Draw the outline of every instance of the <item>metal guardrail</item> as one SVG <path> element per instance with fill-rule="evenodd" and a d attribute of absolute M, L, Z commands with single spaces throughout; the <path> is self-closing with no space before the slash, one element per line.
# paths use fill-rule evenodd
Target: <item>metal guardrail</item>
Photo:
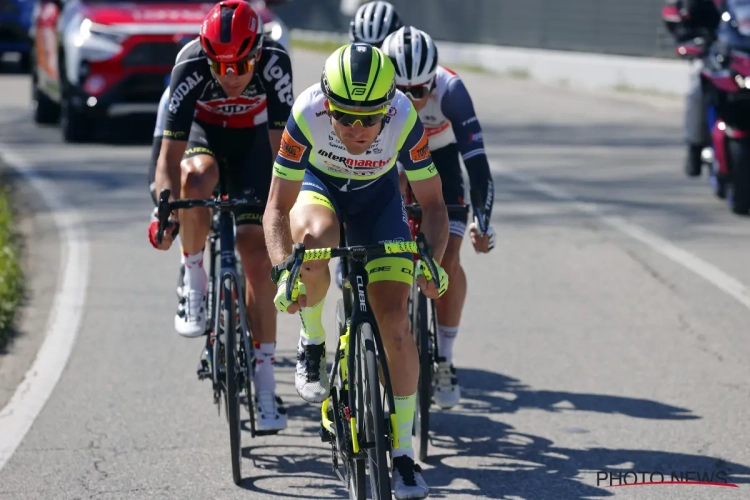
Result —
<path fill-rule="evenodd" d="M 390 0 L 405 20 L 428 32 L 437 40 L 500 45 L 518 47 L 656 57 L 673 57 L 674 47 L 662 25 L 660 12 L 665 0 L 409 0 Z M 340 12 L 341 0 L 296 0 L 273 8 L 291 28 L 342 33 L 347 31 L 350 18 Z"/>

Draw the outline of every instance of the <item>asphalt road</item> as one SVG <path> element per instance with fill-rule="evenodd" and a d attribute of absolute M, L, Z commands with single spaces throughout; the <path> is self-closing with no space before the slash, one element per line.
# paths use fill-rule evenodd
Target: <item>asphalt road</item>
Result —
<path fill-rule="evenodd" d="M 434 411 L 431 459 L 423 467 L 434 498 L 493 498 L 543 500 L 598 498 L 747 498 L 750 474 L 747 417 L 750 410 L 750 345 L 747 341 L 750 310 L 720 287 L 726 278 L 707 281 L 696 264 L 669 255 L 658 236 L 745 284 L 750 284 L 748 220 L 735 217 L 710 194 L 706 180 L 689 180 L 682 176 L 681 103 L 654 98 L 589 93 L 478 74 L 462 74 L 475 100 L 492 160 L 497 192 L 493 221 L 500 242 L 492 255 L 480 257 L 465 246 L 463 256 L 471 287 L 455 352 L 464 398 L 460 407 L 448 412 Z M 209 385 L 197 382 L 194 372 L 202 341 L 179 338 L 173 330 L 177 253 L 156 253 L 147 242 L 146 231 L 151 204 L 144 178 L 150 149 L 142 145 L 61 145 L 59 129 L 34 127 L 27 113 L 28 80 L 21 76 L 0 77 L 0 141 L 32 165 L 77 212 L 84 224 L 90 253 L 87 301 L 74 350 L 55 390 L 18 449 L 0 473 L 0 499 L 44 499 L 345 498 L 345 493 L 330 471 L 329 447 L 316 437 L 318 409 L 297 397 L 292 384 L 297 317 L 283 317 L 279 324 L 279 390 L 290 408 L 290 428 L 279 436 L 251 440 L 246 434 L 243 487 L 232 484 L 226 423 L 213 406 Z M 597 483 L 597 471 L 726 472 L 739 488 L 688 485 L 609 488 Z M 295 53 L 296 93 L 318 80 L 323 54 Z M 334 293 L 327 298 L 326 324 L 333 328 Z M 51 266 L 37 271 L 51 276 L 60 271 Z M 565 192 L 590 205 L 572 203 Z"/>

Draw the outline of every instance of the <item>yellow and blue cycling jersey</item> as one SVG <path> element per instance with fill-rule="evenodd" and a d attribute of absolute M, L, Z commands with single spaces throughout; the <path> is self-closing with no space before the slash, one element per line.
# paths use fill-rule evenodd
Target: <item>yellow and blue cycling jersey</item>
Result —
<path fill-rule="evenodd" d="M 438 175 L 430 153 L 426 132 L 412 104 L 404 94 L 397 92 L 377 138 L 364 154 L 356 155 L 349 154 L 334 132 L 324 105 L 324 97 L 318 84 L 303 91 L 294 104 L 283 135 L 281 147 L 274 166 L 274 175 L 284 179 L 303 182 L 297 204 L 316 204 L 329 207 L 346 224 L 347 243 L 351 245 L 379 244 L 388 241 L 408 241 L 410 237 L 408 222 L 398 184 L 397 160 L 401 163 L 410 181 L 424 180 Z M 369 281 L 395 280 L 411 284 L 413 273 L 413 262 L 411 254 L 400 254 L 396 256 L 377 258 L 368 263 Z"/>

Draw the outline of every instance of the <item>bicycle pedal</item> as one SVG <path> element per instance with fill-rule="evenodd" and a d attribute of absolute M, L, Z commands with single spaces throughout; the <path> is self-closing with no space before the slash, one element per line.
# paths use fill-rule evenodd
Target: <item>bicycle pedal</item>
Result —
<path fill-rule="evenodd" d="M 319 435 L 321 439 L 322 442 L 326 442 L 330 443 L 331 442 L 333 437 L 330 432 L 329 432 L 321 425 L 320 429 L 319 430 Z"/>

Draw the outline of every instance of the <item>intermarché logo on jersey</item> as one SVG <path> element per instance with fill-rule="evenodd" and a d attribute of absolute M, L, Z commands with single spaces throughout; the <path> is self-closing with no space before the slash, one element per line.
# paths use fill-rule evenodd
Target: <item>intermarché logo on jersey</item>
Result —
<path fill-rule="evenodd" d="M 391 157 L 385 160 L 362 160 L 344 157 L 345 156 L 339 156 L 331 152 L 320 149 L 316 152 L 321 156 L 322 156 L 338 162 L 345 162 L 348 167 L 353 167 L 377 168 L 386 166 L 391 163 Z"/>

